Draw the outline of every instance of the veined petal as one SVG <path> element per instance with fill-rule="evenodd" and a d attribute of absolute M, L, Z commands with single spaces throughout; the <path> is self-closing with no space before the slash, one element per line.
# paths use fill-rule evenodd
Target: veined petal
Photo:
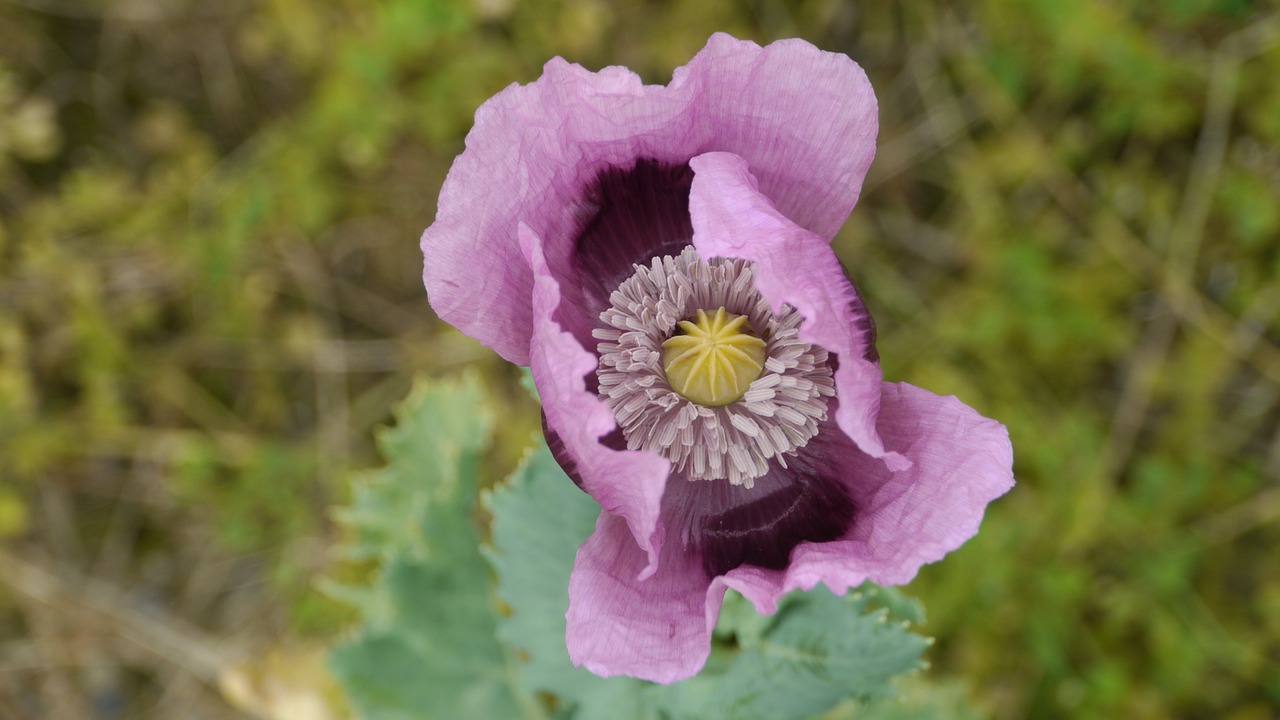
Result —
<path fill-rule="evenodd" d="M 697 106 L 716 139 L 700 147 L 697 152 L 724 151 L 746 157 L 762 191 L 784 216 L 830 242 L 857 202 L 864 178 L 874 158 L 879 106 L 865 72 L 846 55 L 821 51 L 802 39 L 784 39 L 763 47 L 717 32 L 687 66 L 676 70 L 671 86 L 672 90 L 691 83 L 701 86 Z"/>
<path fill-rule="evenodd" d="M 1005 426 L 980 415 L 953 396 L 942 397 L 904 383 L 885 383 L 877 426 L 887 448 L 901 453 L 912 462 L 907 469 L 893 473 L 882 464 L 849 445 L 826 449 L 835 470 L 845 477 L 859 513 L 850 531 L 840 540 L 828 543 L 804 543 L 795 548 L 785 571 L 743 566 L 730 572 L 720 581 L 751 599 L 758 612 L 771 613 L 782 595 L 796 588 L 808 590 L 821 581 L 838 594 L 867 580 L 888 585 L 907 583 L 923 565 L 940 559 L 976 534 L 987 504 L 1013 487 L 1012 450 Z"/>
<path fill-rule="evenodd" d="M 583 348 L 553 317 L 561 300 L 559 285 L 549 272 L 538 239 L 528 227 L 519 228 L 521 245 L 534 278 L 531 307 L 535 325 L 529 355 L 530 367 L 541 397 L 546 426 L 554 431 L 563 452 L 569 456 L 582 486 L 602 507 L 604 512 L 624 519 L 633 537 L 632 541 L 648 560 L 639 570 L 646 574 L 654 572 L 662 539 L 658 522 L 663 492 L 670 467 L 669 462 L 654 453 L 612 449 L 601 444 L 600 439 L 617 428 L 612 413 L 587 385 L 584 378 L 596 370 L 597 356 Z"/>
<path fill-rule="evenodd" d="M 756 285 L 777 313 L 784 303 L 793 307 L 805 318 L 798 335 L 806 342 L 823 347 L 838 358 L 838 367 L 834 375 L 839 406 L 835 414 L 839 427 L 865 452 L 884 461 L 891 469 L 901 469 L 910 464 L 901 455 L 885 448 L 875 429 L 882 375 L 874 353 L 874 324 L 826 240 L 796 224 L 777 210 L 768 197 L 761 193 L 744 157 L 720 152 L 703 154 L 691 160 L 694 176 L 689 207 L 694 228 L 694 247 L 702 257 L 737 257 L 757 263 Z"/>
<path fill-rule="evenodd" d="M 730 151 L 748 159 L 761 187 L 786 217 L 828 240 L 851 211 L 872 158 L 877 125 L 875 97 L 863 71 L 847 56 L 824 52 L 801 40 L 784 40 L 764 47 L 717 33 L 688 65 L 676 71 L 670 86 L 646 86 L 626 68 L 610 67 L 595 74 L 557 58 L 546 64 L 542 77 L 527 86 L 511 85 L 479 108 L 464 151 L 455 161 L 442 188 L 436 220 L 423 234 L 424 283 L 436 314 L 513 362 L 527 364 L 533 318 L 526 300 L 534 282 L 520 256 L 516 227 L 523 221 L 543 240 L 546 263 L 568 288 L 580 285 L 572 258 L 575 242 L 601 209 L 590 201 L 588 192 L 609 169 L 630 170 L 640 158 L 669 166 L 683 166 L 691 157 L 709 151 Z M 620 251 L 609 259 L 625 267 L 603 269 L 608 277 L 648 258 Z"/>
<path fill-rule="evenodd" d="M 711 630 L 716 623 L 724 588 L 712 588 L 710 578 L 703 573 L 696 557 L 685 553 L 678 542 L 665 542 L 655 574 L 639 580 L 647 560 L 621 519 L 602 512 L 595 531 L 578 550 L 570 580 L 566 640 L 571 661 L 601 676 L 628 675 L 666 684 L 695 675 L 709 656 Z"/>

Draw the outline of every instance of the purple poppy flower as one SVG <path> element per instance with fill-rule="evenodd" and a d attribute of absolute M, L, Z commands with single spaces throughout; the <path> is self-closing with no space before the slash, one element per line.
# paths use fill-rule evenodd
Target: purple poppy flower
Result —
<path fill-rule="evenodd" d="M 724 591 L 732 587 L 767 614 L 785 592 L 822 583 L 839 593 L 866 580 L 898 585 L 975 534 L 987 503 L 1012 487 L 1011 449 L 1005 428 L 957 401 L 904 384 L 882 383 L 871 318 L 828 243 L 853 208 L 874 153 L 878 106 L 864 72 L 850 59 L 791 39 L 760 47 L 719 33 L 665 86 L 646 86 L 624 67 L 592 73 L 556 57 L 538 81 L 510 86 L 485 103 L 442 189 L 436 221 L 422 236 L 427 293 L 438 315 L 515 363 L 530 366 L 542 400 L 547 443 L 569 476 L 603 507 L 595 531 L 577 553 L 568 591 L 567 644 L 572 661 L 602 675 L 625 674 L 665 683 L 691 676 L 703 666 Z"/>

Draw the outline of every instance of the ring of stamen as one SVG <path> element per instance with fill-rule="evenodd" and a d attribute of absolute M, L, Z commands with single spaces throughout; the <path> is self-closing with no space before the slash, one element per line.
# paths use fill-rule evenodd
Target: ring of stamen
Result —
<path fill-rule="evenodd" d="M 755 265 L 744 260 L 719 258 L 703 261 L 690 246 L 679 255 L 656 258 L 647 266 L 635 265 L 635 272 L 611 295 L 611 306 L 600 315 L 603 326 L 593 331 L 600 357 L 597 374 L 600 396 L 613 412 L 630 449 L 655 451 L 667 457 L 676 469 L 695 479 L 728 479 L 732 484 L 752 487 L 754 479 L 766 473 L 771 459 L 786 467 L 786 457 L 809 442 L 827 416 L 827 399 L 835 392 L 826 350 L 798 340 L 802 316 L 786 304 L 776 316 L 754 285 Z M 763 345 L 762 369 L 736 398 L 730 390 L 715 391 L 704 397 L 683 395 L 671 386 L 664 367 L 665 343 L 682 336 L 673 334 L 683 321 L 698 326 L 698 311 L 725 312 L 719 331 L 733 321 L 732 333 L 748 325 Z"/>

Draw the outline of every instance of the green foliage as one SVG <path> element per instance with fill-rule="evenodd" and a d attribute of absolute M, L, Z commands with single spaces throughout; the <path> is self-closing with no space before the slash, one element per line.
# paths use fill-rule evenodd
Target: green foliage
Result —
<path fill-rule="evenodd" d="M 494 518 L 491 540 L 486 552 L 497 578 L 496 596 L 509 611 L 498 626 L 498 638 L 516 651 L 522 660 L 520 677 L 521 689 L 531 696 L 543 691 L 568 699 L 591 673 L 571 666 L 564 643 L 569 573 L 578 547 L 594 529 L 600 507 L 567 478 L 548 450 L 541 447 L 529 453 L 507 482 L 485 496 L 485 508 Z M 604 680 L 603 685 L 623 684 L 627 680 Z"/>
<path fill-rule="evenodd" d="M 577 548 L 594 529 L 600 506 L 571 482 L 543 445 L 532 451 L 506 482 L 485 496 L 485 507 L 493 517 L 492 537 L 486 552 L 497 578 L 495 594 L 506 610 L 497 627 L 497 637 L 515 652 L 519 690 L 528 697 L 551 696 L 546 709 L 567 717 L 608 717 L 607 712 L 634 712 L 634 718 L 652 717 L 654 712 L 644 692 L 647 684 L 628 678 L 598 678 L 570 663 L 565 644 L 565 617 L 569 575 Z"/>
<path fill-rule="evenodd" d="M 809 593 L 790 595 L 763 628 L 728 627 L 737 640 L 737 650 L 721 673 L 705 673 L 672 687 L 658 702 L 674 718 L 713 718 L 754 720 L 793 718 L 800 720 L 825 712 L 846 698 L 869 698 L 888 694 L 892 677 L 920 666 L 918 657 L 929 642 L 907 631 L 907 621 L 890 623 L 887 609 L 868 614 L 868 596 L 860 591 L 841 598 L 820 587 Z"/>
<path fill-rule="evenodd" d="M 379 445 L 389 465 L 364 475 L 353 487 L 352 508 L 341 517 L 354 537 L 347 549 L 353 557 L 374 559 L 379 567 L 375 583 L 367 591 L 349 590 L 338 594 L 358 602 L 365 623 L 354 640 L 336 649 L 329 664 L 360 715 L 368 720 L 477 717 L 512 718 L 517 711 L 506 683 L 504 654 L 494 638 L 494 615 L 487 591 L 488 573 L 478 548 L 479 540 L 472 523 L 476 468 L 480 453 L 488 444 L 489 421 L 475 378 L 459 383 L 420 383 L 396 413 L 397 426 L 382 433 Z"/>

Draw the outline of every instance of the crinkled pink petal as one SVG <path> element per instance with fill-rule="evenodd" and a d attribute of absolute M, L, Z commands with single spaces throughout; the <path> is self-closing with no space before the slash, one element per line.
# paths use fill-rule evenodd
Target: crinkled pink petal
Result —
<path fill-rule="evenodd" d="M 887 449 L 899 452 L 912 462 L 910 468 L 892 473 L 881 462 L 851 449 L 844 454 L 843 468 L 858 511 L 852 529 L 842 540 L 826 543 L 803 543 L 795 548 L 785 571 L 741 566 L 716 581 L 747 596 L 761 613 L 772 613 L 780 596 L 794 589 L 810 589 L 821 581 L 838 594 L 867 580 L 886 585 L 908 583 L 924 564 L 935 562 L 976 534 L 987 504 L 1013 487 L 1011 443 L 1004 425 L 980 415 L 953 396 L 943 397 L 904 383 L 884 383 L 877 427 Z"/>
<path fill-rule="evenodd" d="M 577 232 L 592 212 L 583 202 L 583 191 L 606 166 L 630 167 L 639 157 L 678 165 L 703 152 L 725 150 L 748 159 L 764 193 L 793 221 L 829 240 L 851 211 L 874 153 L 877 124 L 875 97 L 863 71 L 847 56 L 824 52 L 801 40 L 783 40 L 764 48 L 717 33 L 688 65 L 677 70 L 669 86 L 646 86 L 626 68 L 609 67 L 596 74 L 558 58 L 546 63 L 542 77 L 529 85 L 508 87 L 479 108 L 463 153 L 456 159 L 441 191 L 436 220 L 423 234 L 424 283 L 436 314 L 514 363 L 527 364 L 533 317 L 527 301 L 534 281 L 520 257 L 516 227 L 525 222 L 546 244 L 543 251 L 552 272 L 560 273 Z"/>
<path fill-rule="evenodd" d="M 886 451 L 875 429 L 882 377 L 879 365 L 873 361 L 871 320 L 827 241 L 793 222 L 776 209 L 770 199 L 761 193 L 744 157 L 715 151 L 691 159 L 694 176 L 689 206 L 694 228 L 693 245 L 702 258 L 737 257 L 757 263 L 756 286 L 777 313 L 784 303 L 793 306 L 805 319 L 800 329 L 800 338 L 824 348 L 839 358 L 835 379 L 839 407 L 835 414 L 839 427 L 867 453 L 880 458 L 892 469 L 901 469 L 910 464 L 895 452 Z"/>
<path fill-rule="evenodd" d="M 713 139 L 688 156 L 714 151 L 732 152 L 747 159 L 762 191 L 785 216 L 829 241 L 844 223 L 856 203 L 865 176 L 873 160 L 878 129 L 878 107 L 874 92 L 863 70 L 845 54 L 824 52 L 800 39 L 779 40 L 763 48 L 718 32 L 688 65 L 676 70 L 671 86 L 672 90 L 696 83 L 702 92 L 695 109 L 711 120 Z"/>
<path fill-rule="evenodd" d="M 878 428 L 886 446 L 912 461 L 907 469 L 891 473 L 883 462 L 862 452 L 844 435 L 814 440 L 833 467 L 844 475 L 859 510 L 853 526 L 841 541 L 801 544 L 794 549 L 788 568 L 779 571 L 744 565 L 708 583 L 695 555 L 686 554 L 678 541 L 665 542 L 657 572 L 646 580 L 637 579 L 646 559 L 621 520 L 602 513 L 595 532 L 579 551 L 569 586 L 568 641 L 572 661 L 602 675 L 625 674 L 668 683 L 697 674 L 705 661 L 725 588 L 733 588 L 748 598 L 762 615 L 775 612 L 779 598 L 795 589 L 809 590 L 821 581 L 838 594 L 867 580 L 884 584 L 907 583 L 924 563 L 935 562 L 976 534 L 987 504 L 1012 488 L 1012 452 L 1005 426 L 981 416 L 954 397 L 942 397 L 906 384 L 884 383 Z M 663 522 L 681 516 L 674 508 L 664 507 Z"/>
<path fill-rule="evenodd" d="M 578 550 L 570 580 L 566 641 L 571 661 L 601 676 L 628 675 L 666 684 L 695 675 L 701 668 L 709 654 L 711 629 L 715 624 L 723 594 L 723 587 L 713 588 L 694 556 L 684 553 L 678 541 L 665 543 L 657 572 L 643 580 L 638 579 L 646 565 L 645 554 L 637 547 L 623 520 L 602 512 L 595 531 Z"/>
<path fill-rule="evenodd" d="M 532 373 L 540 394 L 547 423 L 556 430 L 566 449 L 576 460 L 583 487 L 602 507 L 605 512 L 623 518 L 630 528 L 637 551 L 648 558 L 647 565 L 641 568 L 646 574 L 654 572 L 662 539 L 658 522 L 662 496 L 670 466 L 669 462 L 655 453 L 609 449 L 598 440 L 616 427 L 612 412 L 586 385 L 584 377 L 596 370 L 596 356 L 582 348 L 571 334 L 561 328 L 551 317 L 560 302 L 560 286 L 549 273 L 538 239 L 528 227 L 519 228 L 520 242 L 534 277 L 531 307 L 534 323 L 529 359 Z"/>

